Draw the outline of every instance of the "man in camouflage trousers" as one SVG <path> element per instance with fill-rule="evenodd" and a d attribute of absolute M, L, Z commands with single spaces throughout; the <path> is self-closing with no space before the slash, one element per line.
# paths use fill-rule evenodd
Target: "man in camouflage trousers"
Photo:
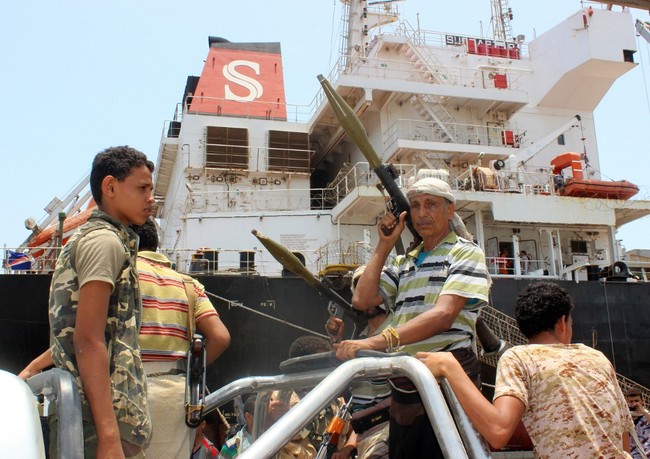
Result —
<path fill-rule="evenodd" d="M 141 319 L 141 314 L 136 265 L 137 237 L 130 228 L 130 224 L 142 225 L 153 212 L 152 178 L 153 164 L 144 154 L 130 147 L 111 147 L 99 153 L 93 161 L 90 179 L 91 192 L 98 208 L 65 246 L 58 260 L 51 284 L 49 305 L 50 345 L 55 366 L 72 372 L 80 389 L 84 427 L 84 448 L 86 457 L 109 458 L 144 457 L 143 448 L 152 433 L 146 398 L 145 376 L 137 340 Z M 52 435 L 51 451 L 56 451 L 56 435 Z M 51 417 L 53 433 L 58 421 L 55 415 Z"/>

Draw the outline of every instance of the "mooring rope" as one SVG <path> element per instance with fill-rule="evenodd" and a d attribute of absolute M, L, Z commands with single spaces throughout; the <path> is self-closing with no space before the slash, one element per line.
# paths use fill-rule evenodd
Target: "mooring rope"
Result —
<path fill-rule="evenodd" d="M 206 295 L 210 296 L 219 300 L 227 304 L 229 308 L 234 307 L 241 308 L 245 310 L 262 316 L 271 320 L 279 322 L 283 324 L 322 338 L 328 339 L 328 336 L 325 335 L 306 328 L 292 323 L 284 319 L 281 319 L 246 306 L 240 302 L 231 300 L 207 291 L 205 291 Z"/>

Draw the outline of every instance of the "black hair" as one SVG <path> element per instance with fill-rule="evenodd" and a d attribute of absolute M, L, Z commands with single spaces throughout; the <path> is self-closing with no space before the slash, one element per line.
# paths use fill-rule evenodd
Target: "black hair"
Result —
<path fill-rule="evenodd" d="M 330 348 L 328 340 L 317 336 L 305 335 L 307 336 L 302 336 L 294 340 L 289 349 L 289 358 L 304 356 L 324 352 L 330 351 Z"/>
<path fill-rule="evenodd" d="M 517 297 L 515 309 L 515 316 L 520 330 L 527 338 L 531 338 L 545 331 L 552 331 L 559 319 L 563 316 L 569 318 L 574 305 L 572 299 L 566 290 L 556 284 L 543 282 L 527 286 Z"/>
<path fill-rule="evenodd" d="M 245 413 L 254 414 L 255 405 L 256 401 L 256 396 L 252 395 L 246 399 L 246 400 L 243 405 L 243 412 Z"/>
<path fill-rule="evenodd" d="M 643 398 L 643 394 L 641 390 L 637 388 L 632 388 L 628 390 L 627 390 L 625 395 L 627 396 L 625 397 L 633 397 L 638 396 L 642 398 Z"/>
<path fill-rule="evenodd" d="M 102 205 L 102 192 L 101 188 L 104 178 L 110 175 L 120 182 L 124 181 L 131 173 L 133 168 L 145 166 L 153 173 L 155 167 L 153 163 L 147 159 L 145 154 L 135 149 L 128 146 L 119 146 L 105 149 L 96 155 L 93 161 L 90 177 L 90 185 L 93 198 L 98 205 Z"/>
<path fill-rule="evenodd" d="M 148 218 L 143 225 L 130 225 L 139 238 L 139 242 L 138 251 L 151 251 L 155 252 L 157 250 L 159 243 L 159 239 L 156 225 L 152 218 Z"/>

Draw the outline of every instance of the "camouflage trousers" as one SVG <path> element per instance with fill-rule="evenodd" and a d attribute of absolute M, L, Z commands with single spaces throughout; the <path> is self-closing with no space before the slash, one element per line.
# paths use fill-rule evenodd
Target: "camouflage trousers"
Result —
<path fill-rule="evenodd" d="M 83 420 L 84 454 L 84 459 L 95 459 L 97 455 L 97 449 L 98 441 L 95 426 L 92 422 Z M 59 425 L 56 413 L 51 413 L 48 417 L 50 437 L 49 444 L 49 457 L 58 457 L 58 441 L 57 434 Z M 137 459 L 144 459 L 145 455 L 143 449 L 135 445 L 122 441 L 122 447 L 126 458 Z"/>

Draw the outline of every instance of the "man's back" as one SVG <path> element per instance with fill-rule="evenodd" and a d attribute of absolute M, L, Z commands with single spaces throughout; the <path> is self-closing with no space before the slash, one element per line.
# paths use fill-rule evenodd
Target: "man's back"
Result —
<path fill-rule="evenodd" d="M 164 255 L 149 251 L 140 251 L 138 255 L 137 264 L 143 308 L 142 323 L 139 340 L 142 351 L 142 357 L 144 362 L 161 361 L 172 361 L 186 357 L 189 346 L 188 330 L 189 322 L 188 299 L 182 276 L 171 268 L 171 263 Z M 211 315 L 217 316 L 215 309 L 208 299 L 203 290 L 199 289 L 193 312 L 194 320 L 197 321 Z"/>
<path fill-rule="evenodd" d="M 617 383 L 615 374 L 611 364 L 602 353 L 581 344 L 533 344 L 511 348 L 503 355 L 499 363 L 494 397 L 511 396 L 518 398 L 526 406 L 522 420 L 534 444 L 537 456 L 544 457 L 626 457 L 620 448 L 623 432 L 631 428 L 631 421 L 625 400 Z"/>

